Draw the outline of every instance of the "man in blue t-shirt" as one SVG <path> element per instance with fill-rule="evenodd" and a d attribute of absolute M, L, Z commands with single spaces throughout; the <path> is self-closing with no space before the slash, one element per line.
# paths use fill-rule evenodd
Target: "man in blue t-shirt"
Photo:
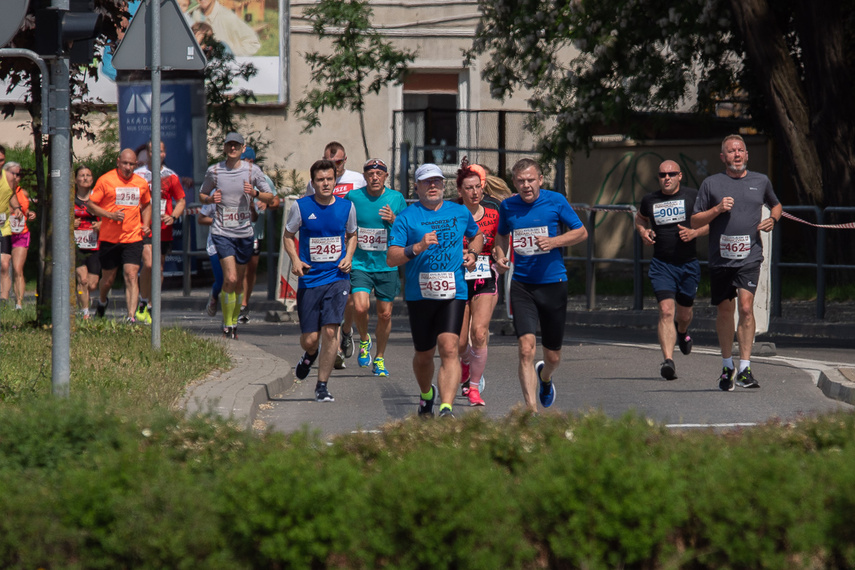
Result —
<path fill-rule="evenodd" d="M 335 178 L 335 164 L 327 160 L 319 160 L 312 165 L 310 172 L 315 194 L 298 199 L 289 211 L 284 230 L 283 247 L 291 260 L 293 273 L 298 276 L 297 307 L 301 330 L 300 343 L 305 352 L 296 367 L 295 372 L 298 379 L 305 379 L 320 351 L 317 384 L 315 390 L 316 402 L 334 402 L 327 386 L 338 348 L 338 331 L 349 295 L 350 287 L 349 275 L 356 246 L 356 219 L 355 210 L 351 202 L 334 196 Z M 299 245 L 296 239 L 299 231 Z"/>
<path fill-rule="evenodd" d="M 559 366 L 564 334 L 568 293 L 566 269 L 563 258 L 563 248 L 577 244 L 587 239 L 587 231 L 565 197 L 555 192 L 542 189 L 543 175 L 538 162 L 528 158 L 522 158 L 512 168 L 514 186 L 519 193 L 501 202 L 498 232 L 493 249 L 494 258 L 501 272 L 509 269 L 508 246 L 510 241 L 514 251 L 514 269 L 510 294 L 515 330 L 519 344 L 519 377 L 526 405 L 532 412 L 537 412 L 537 400 L 546 409 L 554 402 L 555 390 L 552 376 Z M 542 332 L 543 359 L 535 364 L 538 323 Z"/>
<path fill-rule="evenodd" d="M 374 158 L 365 163 L 363 171 L 367 183 L 366 187 L 350 191 L 345 197 L 355 205 L 357 224 L 357 246 L 351 274 L 351 294 L 342 326 L 340 353 L 349 358 L 353 351 L 352 325 L 354 321 L 360 337 L 358 359 L 359 367 L 372 366 L 371 349 L 376 340 L 376 353 L 373 362 L 373 375 L 385 377 L 390 374 L 385 364 L 385 351 L 390 334 L 393 301 L 400 291 L 400 282 L 397 269 L 386 265 L 386 254 L 388 247 L 388 237 L 397 215 L 407 207 L 406 201 L 401 193 L 385 186 L 388 175 L 387 164 L 380 159 Z M 373 341 L 368 331 L 370 295 L 373 290 L 376 298 L 377 324 Z"/>
<path fill-rule="evenodd" d="M 419 200 L 399 214 L 392 228 L 386 262 L 391 267 L 405 266 L 405 295 L 415 351 L 413 368 L 421 393 L 418 414 L 422 417 L 432 417 L 437 390 L 441 401 L 439 417 L 453 417 L 452 406 L 461 374 L 458 345 L 468 293 L 463 268 L 473 270 L 484 243 L 483 235 L 466 206 L 444 200 L 444 175 L 436 164 L 424 164 L 415 171 L 415 187 Z M 434 370 L 434 356 L 438 346 L 441 364 L 437 379 L 439 387 L 432 385 Z M 464 253 L 461 247 L 464 236 L 469 239 L 469 249 Z"/>

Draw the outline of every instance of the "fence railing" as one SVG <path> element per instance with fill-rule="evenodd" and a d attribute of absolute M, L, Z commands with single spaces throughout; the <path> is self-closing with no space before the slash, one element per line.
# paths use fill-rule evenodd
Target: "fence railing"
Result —
<path fill-rule="evenodd" d="M 855 214 L 855 207 L 829 207 L 824 209 L 814 206 L 784 206 L 784 211 L 789 213 L 804 212 L 812 213 L 817 221 L 815 225 L 817 229 L 815 263 L 781 261 L 783 237 L 786 225 L 776 224 L 772 234 L 771 287 L 771 316 L 782 317 L 782 269 L 791 268 L 802 268 L 816 270 L 816 319 L 825 319 L 827 286 L 826 275 L 829 270 L 855 270 L 855 265 L 840 263 L 828 263 L 826 259 L 828 250 L 829 216 L 836 214 Z M 598 212 L 626 212 L 634 217 L 637 208 L 631 205 L 592 205 L 576 203 L 570 205 L 579 213 L 588 231 L 586 256 L 565 256 L 565 262 L 583 262 L 585 266 L 585 290 L 587 310 L 596 310 L 596 268 L 601 263 L 633 265 L 633 310 L 642 310 L 644 282 L 643 266 L 649 265 L 650 260 L 643 257 L 643 243 L 637 232 L 633 231 L 633 258 L 616 258 L 596 257 L 596 220 Z M 706 266 L 707 261 L 700 261 L 701 265 Z"/>

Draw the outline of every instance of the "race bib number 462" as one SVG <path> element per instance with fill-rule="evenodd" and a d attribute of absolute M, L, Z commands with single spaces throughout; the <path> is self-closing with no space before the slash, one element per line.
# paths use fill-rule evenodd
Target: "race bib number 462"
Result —
<path fill-rule="evenodd" d="M 419 285 L 422 298 L 427 299 L 453 299 L 456 295 L 456 286 L 455 277 L 453 272 L 421 272 L 419 275 Z"/>
<path fill-rule="evenodd" d="M 720 239 L 720 254 L 722 258 L 739 260 L 747 258 L 751 250 L 750 236 L 747 235 L 733 236 L 722 235 Z"/>

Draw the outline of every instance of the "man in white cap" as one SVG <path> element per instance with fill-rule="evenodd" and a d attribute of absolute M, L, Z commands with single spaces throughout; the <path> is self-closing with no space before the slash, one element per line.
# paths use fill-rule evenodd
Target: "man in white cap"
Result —
<path fill-rule="evenodd" d="M 432 417 L 436 396 L 440 397 L 440 417 L 453 417 L 452 406 L 461 374 L 458 345 L 468 293 L 463 268 L 473 270 L 484 243 L 483 235 L 466 206 L 444 200 L 444 175 L 437 165 L 428 163 L 421 166 L 415 172 L 415 187 L 419 200 L 398 215 L 392 228 L 386 262 L 391 267 L 405 266 L 406 279 L 405 292 L 415 352 L 413 368 L 420 390 L 419 417 Z M 434 358 L 438 346 L 441 364 L 437 379 L 438 387 L 432 384 L 435 369 Z M 464 253 L 461 248 L 464 236 L 469 239 L 469 249 Z"/>

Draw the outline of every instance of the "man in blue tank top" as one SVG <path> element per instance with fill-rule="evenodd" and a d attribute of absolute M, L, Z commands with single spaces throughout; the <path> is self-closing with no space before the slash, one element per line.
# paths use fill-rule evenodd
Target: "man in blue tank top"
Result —
<path fill-rule="evenodd" d="M 330 402 L 335 401 L 327 387 L 338 347 L 338 331 L 349 295 L 350 287 L 349 274 L 356 245 L 356 217 L 353 203 L 334 196 L 335 178 L 335 164 L 327 160 L 319 160 L 312 165 L 310 172 L 315 194 L 298 199 L 289 211 L 284 230 L 283 247 L 291 260 L 293 273 L 298 276 L 297 307 L 301 331 L 300 344 L 305 351 L 294 372 L 299 379 L 306 378 L 313 363 L 320 353 L 317 384 L 315 390 L 316 402 Z M 299 231 L 299 245 L 296 239 Z"/>

